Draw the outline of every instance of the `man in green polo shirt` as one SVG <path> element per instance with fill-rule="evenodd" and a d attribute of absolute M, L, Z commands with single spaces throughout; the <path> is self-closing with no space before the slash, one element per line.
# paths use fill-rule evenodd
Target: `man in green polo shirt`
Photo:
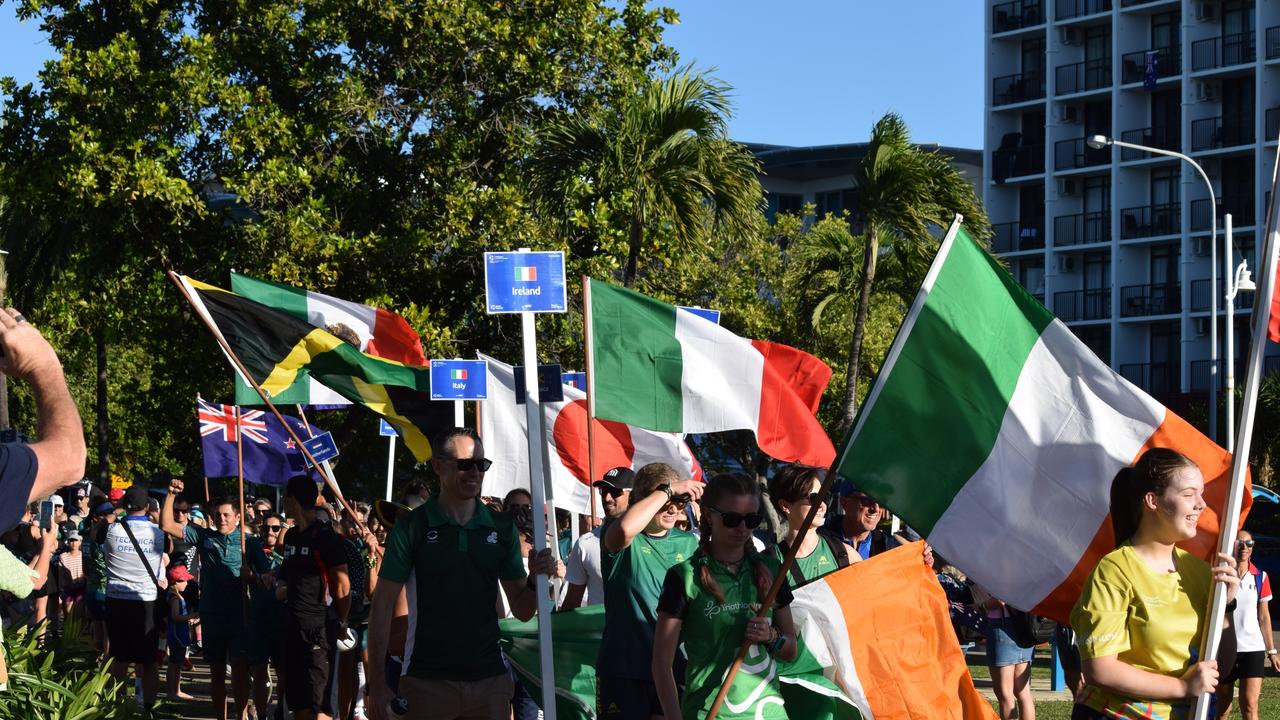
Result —
<path fill-rule="evenodd" d="M 270 566 L 257 537 L 250 535 L 244 538 L 248 567 L 242 566 L 240 518 L 234 502 L 229 499 L 216 499 L 209 504 L 213 530 L 177 521 L 173 512 L 173 504 L 184 488 L 183 480 L 174 478 L 160 512 L 161 529 L 170 536 L 183 540 L 195 548 L 200 565 L 200 613 L 202 629 L 202 651 L 211 673 L 210 691 L 216 718 L 226 720 L 226 667 L 230 663 L 235 717 L 244 717 L 250 696 L 249 627 L 244 623 L 245 583 L 249 566 L 257 573 L 269 573 Z M 264 662 L 251 668 L 255 673 L 265 673 L 266 667 Z"/>
<path fill-rule="evenodd" d="M 397 713 L 403 717 L 441 719 L 464 718 L 509 719 L 514 682 L 500 654 L 497 603 L 500 583 L 515 617 L 528 621 L 538 610 L 532 574 L 563 578 L 565 566 L 553 558 L 549 549 L 529 553 L 527 573 L 522 562 L 519 537 L 509 516 L 490 511 L 479 499 L 483 475 L 492 462 L 484 458 L 482 441 L 471 429 L 452 428 L 433 443 L 432 467 L 440 479 L 440 493 L 397 521 L 388 541 L 373 599 L 369 630 L 369 686 L 372 699 L 367 708 L 374 720 L 387 719 L 391 695 L 383 673 L 395 601 L 407 583 L 410 624 L 415 630 L 405 655 L 405 674 L 400 681 Z"/>

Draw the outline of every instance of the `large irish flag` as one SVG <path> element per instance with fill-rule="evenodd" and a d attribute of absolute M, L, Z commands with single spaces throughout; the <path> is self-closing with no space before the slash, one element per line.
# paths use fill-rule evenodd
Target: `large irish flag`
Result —
<path fill-rule="evenodd" d="M 1212 556 L 1229 481 L 1231 455 L 1102 362 L 1065 325 L 1050 314 L 965 232 L 958 222 L 949 231 L 843 447 L 838 470 L 913 526 L 947 559 L 993 593 L 1013 605 L 1065 622 L 1084 582 L 1100 557 L 1115 547 L 1108 512 L 1110 483 L 1120 468 L 1131 464 L 1149 447 L 1170 447 L 1196 461 L 1206 480 L 1207 509 L 1200 517 L 1200 534 L 1183 546 L 1203 558 Z"/>
<path fill-rule="evenodd" d="M 291 286 L 231 273 L 232 292 L 273 308 L 319 328 L 325 329 L 345 340 L 358 340 L 358 349 L 367 354 L 408 365 L 425 366 L 427 362 L 420 338 L 403 317 L 391 311 Z M 349 400 L 311 378 L 303 378 L 273 399 L 278 404 L 347 405 Z M 238 381 L 236 385 L 236 403 L 243 405 L 255 405 L 261 402 L 257 395 L 248 385 Z"/>
<path fill-rule="evenodd" d="M 704 317 L 621 287 L 588 279 L 586 297 L 590 372 L 595 416 L 657 431 L 680 433 L 706 433 L 733 430 L 753 430 L 761 451 L 780 460 L 828 468 L 835 456 L 834 447 L 814 415 L 832 372 L 820 359 L 794 348 L 770 342 L 744 339 Z"/>

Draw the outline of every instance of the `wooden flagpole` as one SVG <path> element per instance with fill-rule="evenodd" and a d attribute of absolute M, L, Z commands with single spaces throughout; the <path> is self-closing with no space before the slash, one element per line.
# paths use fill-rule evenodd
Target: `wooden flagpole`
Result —
<path fill-rule="evenodd" d="M 583 298 L 585 363 L 586 401 L 588 418 L 587 429 L 588 451 L 588 472 L 589 478 L 591 527 L 595 527 L 597 512 L 596 498 L 597 492 L 594 483 L 600 479 L 597 474 L 595 452 L 595 413 L 593 340 L 590 283 L 590 278 L 584 274 L 582 278 Z"/>
<path fill-rule="evenodd" d="M 241 411 L 240 406 L 234 404 L 234 413 L 236 440 L 238 489 L 239 493 L 239 500 L 241 567 L 240 573 L 242 581 L 241 593 L 243 622 L 248 625 L 248 586 L 243 582 L 248 568 L 246 529 L 244 501 L 245 500 L 244 485 L 243 458 Z"/>

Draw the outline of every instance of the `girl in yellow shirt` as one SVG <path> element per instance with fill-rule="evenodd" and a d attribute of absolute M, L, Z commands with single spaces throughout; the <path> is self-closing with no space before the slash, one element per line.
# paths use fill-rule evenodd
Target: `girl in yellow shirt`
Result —
<path fill-rule="evenodd" d="M 1220 554 L 1217 567 L 1176 547 L 1176 543 L 1195 537 L 1200 514 L 1205 509 L 1203 476 L 1192 460 L 1172 450 L 1157 448 L 1146 451 L 1133 467 L 1120 470 L 1111 487 L 1111 517 L 1118 547 L 1101 560 L 1087 582 L 1070 618 L 1078 639 L 1086 685 L 1073 712 L 1072 720 L 1093 720 L 1105 718 L 1170 720 L 1187 716 L 1196 696 L 1214 692 L 1219 679 L 1218 662 L 1197 660 L 1209 595 L 1214 582 L 1226 583 L 1230 603 L 1240 583 L 1229 554 Z"/>

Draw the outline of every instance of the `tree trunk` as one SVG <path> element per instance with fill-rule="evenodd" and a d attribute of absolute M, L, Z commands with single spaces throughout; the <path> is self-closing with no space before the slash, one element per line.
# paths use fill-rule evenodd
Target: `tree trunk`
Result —
<path fill-rule="evenodd" d="M 7 376 L 0 372 L 0 429 L 11 428 L 9 408 L 9 396 L 7 384 Z M 4 307 L 7 293 L 7 269 L 4 256 L 0 254 L 0 308 Z"/>
<path fill-rule="evenodd" d="M 868 223 L 866 243 L 859 296 L 855 312 L 855 319 L 846 372 L 846 387 L 842 404 L 843 409 L 838 433 L 842 435 L 851 428 L 858 409 L 857 385 L 860 374 L 860 359 L 864 338 L 876 268 L 879 242 L 878 233 L 874 223 Z"/>
<path fill-rule="evenodd" d="M 628 259 L 624 271 L 624 286 L 629 288 L 633 286 L 637 271 L 639 257 L 643 235 L 643 222 L 640 212 L 632 215 L 629 237 Z"/>
<path fill-rule="evenodd" d="M 96 368 L 96 436 L 98 452 L 98 478 L 103 487 L 110 487 L 109 440 L 107 366 L 107 348 L 105 338 L 105 331 L 100 328 L 95 332 Z"/>

